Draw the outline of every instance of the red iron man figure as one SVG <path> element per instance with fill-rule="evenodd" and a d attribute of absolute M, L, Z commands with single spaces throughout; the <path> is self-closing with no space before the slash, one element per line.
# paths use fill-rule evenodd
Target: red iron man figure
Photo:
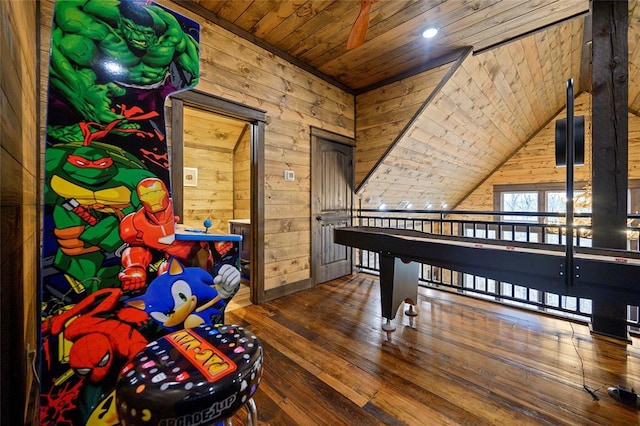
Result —
<path fill-rule="evenodd" d="M 174 226 L 176 219 L 173 214 L 172 203 L 167 188 L 162 180 L 155 178 L 145 178 L 137 186 L 137 194 L 143 207 L 139 210 L 124 217 L 120 224 L 119 232 L 123 241 L 129 245 L 122 253 L 122 264 L 125 268 L 119 275 L 123 290 L 134 290 L 144 287 L 146 280 L 146 269 L 153 259 L 150 249 L 158 250 L 167 253 L 175 240 L 175 230 Z M 163 265 L 158 272 L 163 272 L 167 267 Z"/>
<path fill-rule="evenodd" d="M 142 206 L 139 210 L 124 217 L 120 224 L 119 232 L 122 239 L 129 246 L 123 251 L 121 260 L 124 270 L 118 275 L 124 291 L 142 289 L 146 284 L 147 268 L 153 260 L 152 250 L 163 252 L 166 259 L 159 265 L 157 270 L 158 276 L 167 270 L 167 260 L 170 256 L 178 258 L 183 264 L 191 263 L 193 258 L 199 267 L 209 271 L 213 269 L 213 257 L 210 251 L 208 243 L 199 241 L 175 241 L 175 223 L 178 219 L 173 214 L 172 202 L 164 182 L 156 178 L 146 178 L 139 182 L 136 189 Z M 217 281 L 229 281 L 222 277 Z M 240 279 L 233 278 L 233 284 Z"/>

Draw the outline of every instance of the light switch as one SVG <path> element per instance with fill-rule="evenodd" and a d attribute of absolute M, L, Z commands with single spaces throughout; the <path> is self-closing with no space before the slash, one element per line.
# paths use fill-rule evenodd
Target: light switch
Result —
<path fill-rule="evenodd" d="M 295 174 L 293 170 L 285 170 L 284 173 L 284 177 L 285 181 L 294 181 L 295 179 Z"/>

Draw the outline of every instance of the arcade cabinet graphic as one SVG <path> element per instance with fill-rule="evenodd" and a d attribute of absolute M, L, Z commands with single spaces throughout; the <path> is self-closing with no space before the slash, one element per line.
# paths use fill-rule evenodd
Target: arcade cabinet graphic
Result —
<path fill-rule="evenodd" d="M 222 319 L 225 304 L 235 293 L 239 279 L 237 242 L 180 241 L 176 240 L 164 119 L 164 100 L 169 94 L 196 86 L 199 75 L 199 24 L 151 1 L 115 0 L 58 0 L 55 4 L 52 26 L 45 149 L 43 264 L 41 295 L 41 376 L 40 423 L 44 425 L 111 425 L 119 423 L 114 404 L 114 390 L 120 369 L 151 341 L 177 329 L 200 323 L 214 324 Z M 196 275 L 200 288 L 189 300 L 201 307 L 207 305 L 206 314 L 190 317 L 181 298 L 188 289 L 146 292 L 152 282 L 165 272 L 164 281 Z"/>

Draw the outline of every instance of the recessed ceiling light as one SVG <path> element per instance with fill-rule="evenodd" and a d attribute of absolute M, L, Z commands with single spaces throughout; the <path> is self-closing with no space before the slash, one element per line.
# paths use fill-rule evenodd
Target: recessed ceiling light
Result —
<path fill-rule="evenodd" d="M 433 38 L 438 33 L 438 29 L 434 27 L 430 27 L 426 29 L 422 34 L 424 38 Z"/>

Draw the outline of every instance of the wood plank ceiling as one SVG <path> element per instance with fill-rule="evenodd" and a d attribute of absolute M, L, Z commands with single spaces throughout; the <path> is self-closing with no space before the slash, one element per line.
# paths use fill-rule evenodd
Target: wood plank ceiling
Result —
<path fill-rule="evenodd" d="M 580 85 L 580 60 L 583 42 L 583 19 L 575 19 L 536 34 L 483 53 L 466 57 L 420 115 L 410 125 L 366 181 L 366 188 L 362 192 L 366 206 L 374 208 L 383 202 L 389 208 L 396 208 L 411 202 L 416 209 L 451 209 L 470 192 L 487 176 L 543 127 L 566 105 L 566 80 L 573 75 L 576 87 Z M 535 57 L 539 60 L 524 60 L 528 57 Z"/>
<path fill-rule="evenodd" d="M 450 61 L 461 48 L 472 46 L 476 53 L 538 29 L 583 13 L 589 10 L 589 0 L 376 0 L 372 7 L 365 42 L 359 47 L 348 50 L 346 46 L 348 37 L 360 9 L 359 0 L 195 0 L 194 2 L 224 25 L 238 30 L 254 41 L 266 44 L 354 90 L 365 91 L 370 87 L 400 76 Z M 441 30 L 436 38 L 427 41 L 421 35 L 425 28 L 433 25 Z"/>
<path fill-rule="evenodd" d="M 176 1 L 182 5 L 355 95 L 357 100 L 356 123 L 356 185 L 364 207 L 374 207 L 384 201 L 390 209 L 410 200 L 415 208 L 451 208 L 549 122 L 565 105 L 565 87 L 567 78 L 574 78 L 577 93 L 590 90 L 588 37 L 590 33 L 589 0 L 378 0 L 373 4 L 365 43 L 353 49 L 346 49 L 347 38 L 359 10 L 358 0 L 196 0 L 192 2 Z M 376 99 L 388 99 L 395 87 L 410 80 L 419 84 L 422 77 L 433 80 L 434 75 L 443 76 L 439 84 L 423 84 L 408 117 L 385 123 L 379 121 L 380 130 L 373 121 Z M 629 107 L 634 114 L 640 109 L 640 20 L 636 0 L 630 0 L 629 7 Z M 434 40 L 423 39 L 420 34 L 430 24 L 441 30 Z M 389 100 L 384 108 L 394 108 Z"/>

